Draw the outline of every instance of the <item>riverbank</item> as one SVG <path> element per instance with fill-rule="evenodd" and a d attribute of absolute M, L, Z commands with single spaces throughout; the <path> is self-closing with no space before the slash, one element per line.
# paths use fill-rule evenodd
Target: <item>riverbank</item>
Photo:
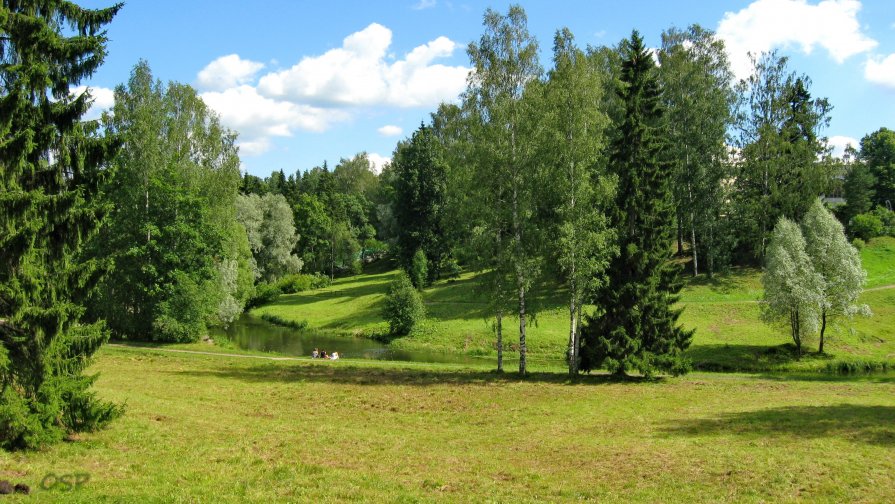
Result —
<path fill-rule="evenodd" d="M 405 502 L 534 501 L 668 502 L 737 501 L 886 502 L 895 498 L 895 375 L 848 378 L 795 375 L 694 374 L 655 382 L 614 382 L 597 375 L 570 382 L 562 373 L 536 373 L 525 380 L 463 365 L 364 361 L 279 361 L 157 351 L 153 348 L 102 348 L 91 371 L 101 373 L 95 388 L 101 397 L 127 404 L 126 414 L 106 429 L 39 452 L 0 454 L 0 478 L 28 483 L 33 490 L 31 497 L 11 497 L 9 502 L 183 502 L 400 501 Z M 78 489 L 41 490 L 40 483 L 45 474 L 89 473 L 89 480 Z"/>
<path fill-rule="evenodd" d="M 758 300 L 762 297 L 760 271 L 746 268 L 734 269 L 710 280 L 703 276 L 697 279 L 687 278 L 679 303 L 684 309 L 680 321 L 684 327 L 697 330 L 689 354 L 697 369 L 727 371 L 825 371 L 831 369 L 895 367 L 895 272 L 895 238 L 876 238 L 861 251 L 862 261 L 868 273 L 867 289 L 861 298 L 875 312 L 872 318 L 855 318 L 851 324 L 837 323 L 828 328 L 824 355 L 812 354 L 818 342 L 809 339 L 806 343 L 806 357 L 797 359 L 785 331 L 767 326 L 760 321 Z M 285 320 L 307 321 L 309 332 L 352 338 L 387 339 L 389 350 L 425 352 L 496 358 L 491 315 L 473 274 L 467 273 L 457 279 L 438 282 L 423 293 L 429 319 L 412 335 L 395 339 L 384 338 L 387 327 L 381 316 L 381 306 L 389 283 L 397 272 L 378 272 L 336 279 L 330 287 L 283 296 L 274 302 L 251 311 L 254 316 L 272 316 Z M 568 316 L 564 289 L 557 285 L 543 285 L 533 291 L 542 294 L 529 300 L 538 313 L 529 328 L 527 342 L 529 354 L 533 359 L 561 361 L 568 338 Z M 504 337 L 508 358 L 516 354 L 516 320 L 507 316 L 504 321 Z"/>

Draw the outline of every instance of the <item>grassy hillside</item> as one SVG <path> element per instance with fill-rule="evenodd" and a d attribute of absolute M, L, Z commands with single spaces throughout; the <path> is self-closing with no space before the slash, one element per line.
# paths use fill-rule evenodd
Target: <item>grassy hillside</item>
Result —
<path fill-rule="evenodd" d="M 568 384 L 561 373 L 533 375 L 526 380 L 458 366 L 364 361 L 282 361 L 166 353 L 150 348 L 103 348 L 92 370 L 101 373 L 96 388 L 102 397 L 128 404 L 126 414 L 107 429 L 35 453 L 0 453 L 0 478 L 30 484 L 32 496 L 3 496 L 9 502 L 481 502 L 561 502 L 586 500 L 600 502 L 893 502 L 895 494 L 895 380 L 891 375 L 859 378 L 801 378 L 797 375 L 695 374 L 656 382 L 610 382 L 596 375 Z M 86 473 L 90 479 L 77 489 L 41 490 L 41 480 L 49 474 Z"/>
<path fill-rule="evenodd" d="M 683 325 L 697 329 L 690 353 L 697 365 L 706 369 L 734 369 L 819 368 L 841 361 L 895 361 L 895 290 L 886 288 L 895 285 L 895 238 L 880 238 L 872 241 L 861 252 L 863 263 L 868 272 L 868 290 L 861 299 L 876 313 L 871 319 L 856 319 L 851 326 L 837 325 L 830 329 L 826 356 L 808 356 L 795 364 L 789 352 L 778 347 L 789 342 L 786 331 L 769 327 L 760 322 L 757 300 L 761 297 L 760 271 L 753 269 L 736 269 L 711 281 L 704 277 L 689 280 L 681 296 Z M 306 320 L 313 330 L 331 331 L 358 336 L 374 336 L 387 330 L 380 313 L 385 290 L 395 271 L 339 279 L 329 288 L 284 296 L 274 303 L 254 310 L 256 315 L 269 314 L 296 321 Z M 493 320 L 471 274 L 467 273 L 457 280 L 440 282 L 423 293 L 430 320 L 414 335 L 392 341 L 396 348 L 422 348 L 479 355 L 492 355 L 494 351 Z M 568 318 L 563 288 L 554 286 L 541 290 L 543 297 L 532 301 L 540 309 L 528 340 L 529 350 L 536 359 L 561 359 L 567 338 Z M 512 351 L 517 332 L 515 319 L 509 318 L 504 323 L 506 338 Z M 812 349 L 817 343 L 809 340 L 807 346 Z"/>

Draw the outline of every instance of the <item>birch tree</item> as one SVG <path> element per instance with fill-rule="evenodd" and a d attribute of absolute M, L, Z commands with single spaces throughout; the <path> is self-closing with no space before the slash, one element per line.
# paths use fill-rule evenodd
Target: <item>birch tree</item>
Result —
<path fill-rule="evenodd" d="M 555 244 L 555 252 L 569 292 L 569 334 L 566 357 L 570 374 L 578 374 L 580 339 L 580 327 L 584 292 L 597 285 L 608 263 L 613 246 L 607 219 L 603 209 L 612 196 L 614 190 L 613 179 L 598 171 L 599 160 L 604 143 L 604 130 L 609 122 L 601 107 L 603 83 L 599 69 L 594 62 L 575 46 L 573 34 L 567 29 L 557 31 L 554 40 L 554 69 L 550 72 L 542 114 L 547 124 L 542 138 L 543 158 L 549 160 L 544 184 L 554 189 L 555 195 L 555 237 L 550 237 Z"/>
<path fill-rule="evenodd" d="M 541 70 L 537 56 L 538 44 L 528 31 L 526 14 L 520 6 L 513 5 L 505 16 L 490 9 L 484 15 L 485 32 L 478 43 L 470 43 L 467 52 L 474 67 L 469 77 L 465 99 L 466 105 L 476 117 L 479 144 L 474 177 L 479 190 L 488 194 L 487 225 L 493 244 L 490 250 L 496 275 L 493 289 L 498 298 L 503 296 L 505 272 L 509 272 L 518 308 L 519 328 L 519 371 L 526 374 L 527 330 L 526 295 L 538 268 L 530 244 L 535 230 L 531 224 L 534 172 L 530 164 L 532 144 L 526 136 L 528 125 L 526 121 L 528 103 L 524 99 L 526 87 L 540 76 Z M 502 354 L 502 303 L 497 303 L 498 353 Z"/>

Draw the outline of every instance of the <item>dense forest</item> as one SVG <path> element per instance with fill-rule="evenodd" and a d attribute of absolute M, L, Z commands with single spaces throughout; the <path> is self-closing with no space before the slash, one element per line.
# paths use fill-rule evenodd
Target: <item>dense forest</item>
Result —
<path fill-rule="evenodd" d="M 58 6 L 46 9 L 10 8 L 2 19 L 0 106 L 0 313 L 0 430 L 8 446 L 36 445 L 61 436 L 62 431 L 94 429 L 119 413 L 118 407 L 96 401 L 88 391 L 92 379 L 81 375 L 89 356 L 108 338 L 196 342 L 210 326 L 229 324 L 245 310 L 282 294 L 319 286 L 378 261 L 392 261 L 406 271 L 415 289 L 472 270 L 490 300 L 499 370 L 508 333 L 518 340 L 519 372 L 526 373 L 526 336 L 539 289 L 565 288 L 568 293 L 569 341 L 567 359 L 571 373 L 595 369 L 646 374 L 687 372 L 685 351 L 693 334 L 679 327 L 676 301 L 682 275 L 715 275 L 734 265 L 786 264 L 793 257 L 809 257 L 805 241 L 829 212 L 811 209 L 829 195 L 836 221 L 825 228 L 848 238 L 841 251 L 878 235 L 895 234 L 895 132 L 883 127 L 868 134 L 842 158 L 833 157 L 823 132 L 835 108 L 826 99 L 812 95 L 811 77 L 797 73 L 778 53 L 755 55 L 750 77 L 735 81 L 722 42 L 700 25 L 665 30 L 658 49 L 649 50 L 638 32 L 612 46 L 580 47 L 567 29 L 556 30 L 552 60 L 546 69 L 522 8 L 485 12 L 482 37 L 466 49 L 474 68 L 458 101 L 441 105 L 414 133 L 396 146 L 391 163 L 375 173 L 365 152 L 287 174 L 280 168 L 264 179 L 240 171 L 238 141 L 188 84 L 159 82 L 146 61 L 137 62 L 128 81 L 116 87 L 114 108 L 97 121 L 83 121 L 91 98 L 68 91 L 102 64 L 105 40 L 102 30 L 121 6 L 91 10 Z M 823 303 L 822 277 L 814 278 L 815 305 L 832 308 L 797 312 L 795 322 L 853 312 L 852 304 Z M 35 41 L 17 27 L 23 22 L 41 26 L 42 41 Z M 782 297 L 767 318 L 791 313 L 792 304 Z M 816 326 L 806 321 L 793 329 L 793 338 Z M 768 279 L 778 293 L 791 284 Z"/>

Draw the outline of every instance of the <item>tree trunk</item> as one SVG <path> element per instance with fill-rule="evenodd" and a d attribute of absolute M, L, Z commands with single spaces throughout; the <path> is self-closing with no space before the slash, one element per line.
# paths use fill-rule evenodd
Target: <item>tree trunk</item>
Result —
<path fill-rule="evenodd" d="M 575 356 L 576 334 L 577 330 L 576 323 L 576 305 L 575 294 L 570 294 L 570 303 L 569 307 L 570 311 L 570 327 L 568 351 L 567 350 L 568 358 L 568 364 L 569 374 L 573 375 L 577 374 L 577 368 Z"/>
<path fill-rule="evenodd" d="M 692 251 L 693 273 L 694 277 L 698 276 L 698 261 L 697 252 L 696 235 L 695 230 L 693 213 L 691 212 L 690 217 L 691 215 L 691 247 Z"/>
<path fill-rule="evenodd" d="M 574 374 L 579 374 L 580 350 L 581 318 L 582 308 L 580 299 L 577 305 L 576 320 L 576 326 L 574 336 L 573 358 L 574 368 Z"/>
<path fill-rule="evenodd" d="M 822 312 L 822 325 L 820 331 L 819 348 L 818 353 L 823 354 L 824 352 L 824 340 L 825 330 L 827 323 L 826 308 Z"/>
<path fill-rule="evenodd" d="M 502 332 L 502 308 L 498 308 L 496 315 L 496 326 L 497 348 L 497 372 L 503 372 L 503 355 Z"/>
<path fill-rule="evenodd" d="M 682 220 L 680 215 L 680 211 L 678 211 L 677 220 L 677 255 L 679 256 L 683 255 L 683 233 Z"/>

